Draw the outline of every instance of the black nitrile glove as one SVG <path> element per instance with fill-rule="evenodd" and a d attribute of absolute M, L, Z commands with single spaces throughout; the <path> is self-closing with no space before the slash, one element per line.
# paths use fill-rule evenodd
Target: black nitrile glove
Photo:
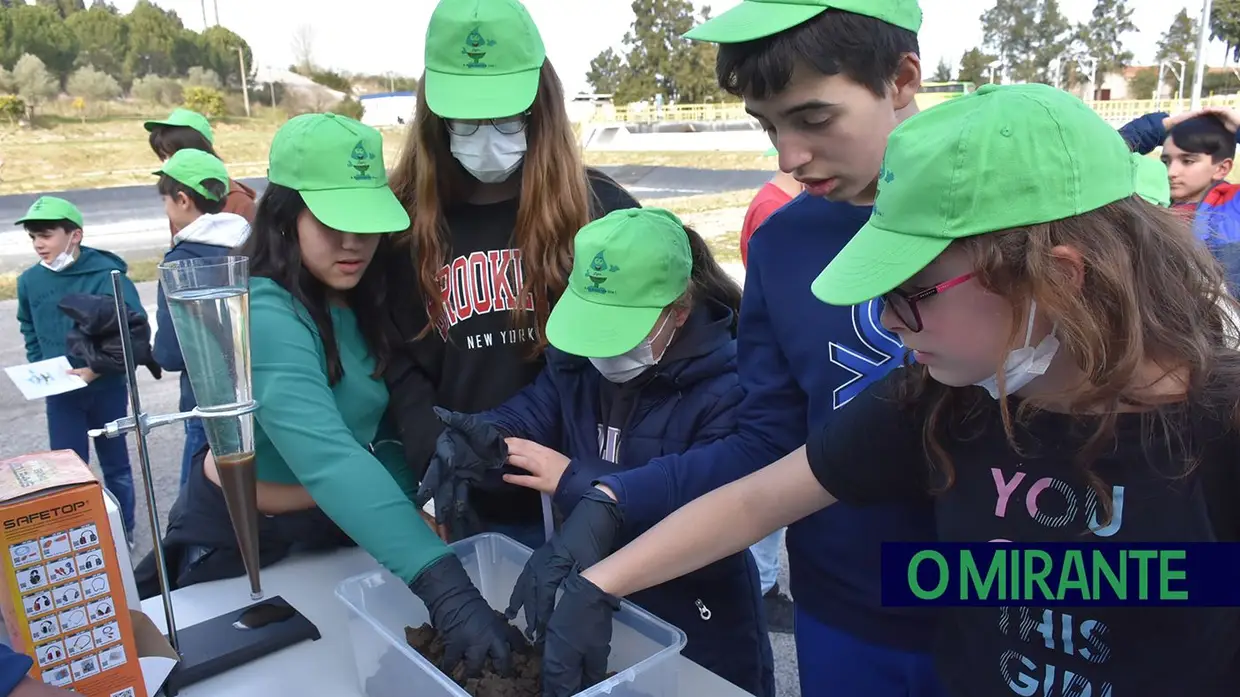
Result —
<path fill-rule="evenodd" d="M 550 541 L 535 552 L 525 566 L 517 581 L 505 614 L 509 620 L 514 619 L 521 608 L 525 607 L 526 635 L 531 641 L 541 641 L 545 635 L 547 624 L 552 615 L 557 591 L 574 568 L 588 568 L 609 554 L 622 525 L 622 514 L 617 503 L 606 494 L 592 486 L 583 496 L 561 528 Z"/>
<path fill-rule="evenodd" d="M 490 607 L 470 580 L 458 558 L 450 553 L 431 564 L 410 584 L 410 588 L 427 606 L 433 627 L 439 632 L 445 643 L 444 665 L 451 671 L 463 658 L 466 678 L 480 675 L 486 658 L 490 656 L 495 671 L 503 676 L 511 673 L 511 649 L 509 627 L 502 615 Z"/>
<path fill-rule="evenodd" d="M 570 697 L 600 682 L 605 678 L 612 634 L 612 618 L 620 606 L 620 600 L 604 592 L 574 571 L 563 584 L 564 594 L 547 627 L 542 666 L 543 697 Z"/>
<path fill-rule="evenodd" d="M 469 489 L 479 484 L 490 474 L 494 477 L 507 461 L 507 447 L 501 434 L 493 426 L 473 415 L 451 412 L 435 407 L 434 411 L 445 426 L 436 443 L 436 448 L 421 482 L 415 503 L 420 508 L 433 498 L 435 502 L 435 515 L 437 522 L 447 527 L 452 540 L 459 540 L 481 531 L 481 526 L 469 502 Z"/>

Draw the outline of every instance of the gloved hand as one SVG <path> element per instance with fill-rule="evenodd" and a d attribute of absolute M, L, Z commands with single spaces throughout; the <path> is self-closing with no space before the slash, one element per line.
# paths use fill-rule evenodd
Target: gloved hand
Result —
<path fill-rule="evenodd" d="M 505 614 L 509 620 L 514 619 L 521 608 L 525 607 L 526 635 L 531 641 L 541 641 L 545 636 L 547 624 L 552 615 L 557 591 L 574 568 L 588 568 L 610 553 L 622 525 L 622 514 L 617 503 L 600 490 L 592 487 L 585 493 L 559 531 L 550 541 L 535 552 L 525 566 L 517 581 Z"/>
<path fill-rule="evenodd" d="M 454 669 L 461 660 L 465 660 L 465 677 L 473 677 L 480 673 L 488 655 L 496 672 L 502 675 L 511 674 L 511 649 L 509 627 L 502 615 L 490 607 L 470 580 L 456 554 L 447 554 L 422 571 L 409 587 L 427 605 L 433 626 L 445 641 L 444 665 Z"/>
<path fill-rule="evenodd" d="M 612 617 L 621 605 L 619 599 L 602 591 L 575 571 L 563 584 L 564 594 L 547 627 L 542 666 L 543 697 L 570 697 L 600 682 L 605 678 L 612 634 Z"/>
<path fill-rule="evenodd" d="M 434 412 L 446 426 L 437 440 L 436 447 L 420 486 L 415 503 L 420 508 L 433 498 L 435 502 L 435 514 L 437 522 L 447 528 L 451 539 L 459 540 L 481 531 L 481 526 L 469 502 L 469 488 L 481 483 L 488 473 L 497 473 L 507 461 L 507 449 L 503 436 L 493 426 L 474 415 L 451 412 L 435 406 Z"/>

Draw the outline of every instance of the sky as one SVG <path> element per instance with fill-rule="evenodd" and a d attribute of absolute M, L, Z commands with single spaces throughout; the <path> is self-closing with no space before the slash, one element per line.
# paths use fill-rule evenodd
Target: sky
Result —
<path fill-rule="evenodd" d="M 355 73 L 413 75 L 421 74 L 425 30 L 435 4 L 434 0 L 232 0 L 154 0 L 159 6 L 176 11 L 189 29 L 203 29 L 202 3 L 212 24 L 218 7 L 220 22 L 247 39 L 260 65 L 283 68 L 293 63 L 292 37 L 299 26 L 307 24 L 313 27 L 314 62 L 323 66 Z M 524 0 L 541 32 L 549 56 L 570 93 L 589 89 L 584 77 L 591 59 L 607 46 L 622 50 L 622 40 L 633 19 L 630 0 Z M 920 39 L 924 69 L 929 74 L 943 57 L 954 65 L 965 51 L 982 43 L 980 16 L 995 0 L 921 0 L 924 18 Z M 1125 47 L 1134 52 L 1137 65 L 1152 63 L 1158 39 L 1181 9 L 1187 8 L 1192 17 L 1200 16 L 1201 0 L 1128 0 L 1139 31 L 1125 37 Z M 1088 20 L 1095 0 L 1060 0 L 1061 10 L 1073 21 Z M 1226 48 L 1215 41 L 1207 51 L 1207 63 L 1221 66 Z M 717 0 L 697 5 L 710 5 L 716 15 L 741 0 Z M 127 13 L 137 0 L 121 0 L 115 4 Z"/>

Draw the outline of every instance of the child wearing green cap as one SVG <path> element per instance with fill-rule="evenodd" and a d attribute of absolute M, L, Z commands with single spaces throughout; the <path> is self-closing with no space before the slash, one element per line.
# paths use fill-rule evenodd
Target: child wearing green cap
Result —
<path fill-rule="evenodd" d="M 402 290 L 393 301 L 403 339 L 415 350 L 411 361 L 392 371 L 390 385 L 400 404 L 394 410 L 412 462 L 428 462 L 440 425 L 430 408 L 436 404 L 452 411 L 475 413 L 497 406 L 533 380 L 542 368 L 543 330 L 553 303 L 565 289 L 574 235 L 584 224 L 613 210 L 638 207 L 637 202 L 606 175 L 584 168 L 567 113 L 562 85 L 546 54 L 537 26 L 519 0 L 443 0 L 437 4 L 427 29 L 423 83 L 404 154 L 393 171 L 393 188 L 414 222 L 402 241 Z M 472 485 L 470 500 L 484 530 L 503 532 L 533 547 L 544 540 L 538 494 L 494 479 Z M 461 538 L 477 531 L 457 529 L 450 534 Z"/>
<path fill-rule="evenodd" d="M 198 150 L 219 157 L 214 148 L 214 134 L 209 122 L 205 116 L 189 109 L 176 108 L 165 119 L 146 121 L 143 126 L 149 133 L 149 146 L 162 163 L 181 150 Z M 230 180 L 228 190 L 224 200 L 223 212 L 239 215 L 249 221 L 254 219 L 256 192 L 250 187 L 236 180 Z M 171 232 L 174 236 L 180 228 L 170 217 Z"/>
<path fill-rule="evenodd" d="M 715 69 L 722 88 L 741 98 L 777 147 L 780 167 L 803 185 L 805 193 L 770 215 L 748 243 L 744 298 L 738 335 L 738 372 L 747 397 L 739 408 L 736 433 L 704 448 L 654 459 L 648 465 L 601 477 L 599 486 L 613 494 L 621 526 L 646 528 L 702 494 L 753 472 L 801 446 L 810 432 L 831 422 L 864 388 L 901 364 L 900 338 L 880 325 L 881 300 L 847 308 L 822 305 L 809 292 L 809 283 L 869 218 L 888 136 L 898 123 L 916 113 L 921 74 L 917 33 L 923 16 L 916 0 L 746 0 L 686 33 L 687 38 L 719 44 Z M 786 533 L 798 668 L 802 697 L 935 697 L 940 691 L 930 650 L 935 628 L 932 612 L 884 605 L 878 590 L 881 571 L 878 549 L 881 542 L 932 539 L 933 509 L 926 501 L 877 506 L 839 506 L 795 523 Z M 565 531 L 580 524 L 573 519 L 598 503 L 586 500 L 563 525 Z M 575 560 L 587 568 L 611 550 Z"/>
<path fill-rule="evenodd" d="M 382 375 L 395 349 L 387 332 L 387 281 L 379 263 L 390 248 L 390 235 L 407 229 L 410 218 L 388 186 L 379 131 L 336 114 L 307 114 L 291 119 L 275 134 L 269 156 L 269 185 L 260 201 L 250 237 L 238 252 L 250 259 L 250 342 L 253 394 L 259 405 L 254 424 L 262 562 L 268 565 L 295 550 L 331 547 L 356 542 L 426 602 L 434 626 L 446 637 L 450 658 L 467 655 L 467 673 L 477 673 L 488 656 L 502 668 L 508 660 L 507 626 L 472 585 L 458 559 L 425 523 L 412 499 L 418 484 L 399 447 L 387 447 L 381 425 L 390 400 Z M 168 564 L 177 586 L 244 574 L 210 452 L 199 454 L 171 516 L 166 540 Z"/>
<path fill-rule="evenodd" d="M 1031 545 L 1189 543 L 1240 540 L 1240 516 L 1235 515 L 1235 467 L 1240 445 L 1240 356 L 1228 343 L 1236 302 L 1221 292 L 1222 270 L 1174 213 L 1143 200 L 1132 155 L 1118 133 L 1077 98 L 1045 85 L 987 86 L 910 119 L 893 132 L 871 221 L 813 282 L 813 293 L 827 304 L 852 305 L 872 297 L 886 298 L 881 320 L 912 351 L 916 363 L 867 388 L 832 424 L 811 434 L 806 446 L 753 475 L 702 497 L 626 549 L 585 572 L 595 602 L 652 585 L 734 552 L 779 526 L 828 506 L 933 500 L 939 539 L 960 542 L 1007 542 Z M 1230 696 L 1240 674 L 1240 611 L 1234 608 L 1158 608 L 1088 604 L 1039 607 L 1040 598 L 1020 599 L 1008 607 L 945 607 L 936 646 L 937 662 L 950 694 L 957 697 L 1001 697 L 1013 694 Z M 581 612 L 564 622 L 589 623 Z"/>
<path fill-rule="evenodd" d="M 75 373 L 89 384 L 82 389 L 45 398 L 50 449 L 73 449 L 82 460 L 90 463 L 90 431 L 128 414 L 128 392 L 124 374 L 97 374 L 81 360 L 70 353 L 67 339 L 76 322 L 59 307 L 63 298 L 73 295 L 113 295 L 111 270 L 127 271 L 127 264 L 115 254 L 83 245 L 84 219 L 79 209 L 66 199 L 42 195 L 16 224 L 25 228 L 41 261 L 20 274 L 17 284 L 18 307 L 17 318 L 25 343 L 27 361 L 34 362 L 66 355 Z M 118 501 L 126 534 L 131 541 L 134 528 L 134 490 L 127 438 L 94 438 L 95 451 L 106 485 Z M 127 276 L 121 277 L 125 303 L 131 311 L 145 318 L 146 314 L 136 289 Z"/>
<path fill-rule="evenodd" d="M 230 187 L 230 180 L 224 164 L 215 156 L 203 150 L 189 148 L 180 150 L 170 156 L 155 174 L 159 177 L 157 187 L 174 230 L 173 245 L 163 258 L 164 263 L 188 259 L 226 256 L 248 238 L 249 222 L 242 216 L 224 211 Z M 154 341 L 154 357 L 164 370 L 180 372 L 181 391 L 179 409 L 187 412 L 197 406 L 164 293 L 161 286 L 157 294 L 157 330 Z M 193 456 L 207 444 L 205 431 L 200 418 L 185 421 L 185 435 L 180 482 L 183 486 L 188 479 Z"/>
<path fill-rule="evenodd" d="M 557 513 L 567 515 L 584 496 L 605 496 L 591 487 L 597 477 L 639 465 L 664 452 L 684 452 L 718 439 L 735 429 L 735 412 L 742 396 L 737 379 L 734 328 L 741 290 L 715 261 L 704 241 L 667 210 L 649 208 L 616 211 L 583 227 L 575 239 L 574 263 L 566 292 L 553 309 L 547 324 L 547 366 L 533 383 L 495 409 L 476 415 L 441 412 L 446 425 L 419 496 L 435 496 L 437 510 L 452 510 L 455 482 L 451 472 L 462 467 L 506 468 L 505 481 L 549 495 Z M 742 551 L 681 579 L 633 596 L 633 602 L 687 631 L 686 656 L 753 695 L 774 697 L 773 661 L 760 602 L 760 584 L 752 557 Z M 543 635 L 556 586 L 542 587 L 535 568 L 570 563 L 572 547 L 596 544 L 591 538 L 562 538 L 518 579 L 507 612 L 512 619 L 524 605 L 530 638 Z M 576 693 L 583 685 L 544 684 L 544 689 Z M 584 685 L 597 683 L 604 675 L 586 674 Z"/>

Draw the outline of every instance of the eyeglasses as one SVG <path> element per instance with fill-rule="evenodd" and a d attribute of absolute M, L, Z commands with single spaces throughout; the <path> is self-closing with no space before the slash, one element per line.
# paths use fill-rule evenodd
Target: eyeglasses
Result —
<path fill-rule="evenodd" d="M 917 307 L 918 303 L 963 283 L 973 278 L 976 273 L 970 272 L 921 291 L 910 294 L 897 288 L 882 296 L 885 303 L 890 306 L 901 321 L 911 332 L 918 333 L 923 329 L 922 321 Z"/>
<path fill-rule="evenodd" d="M 526 129 L 529 111 L 514 116 L 497 119 L 459 120 L 447 120 L 447 128 L 453 135 L 462 136 L 473 136 L 483 124 L 489 124 L 498 132 L 505 135 L 515 135 Z"/>

